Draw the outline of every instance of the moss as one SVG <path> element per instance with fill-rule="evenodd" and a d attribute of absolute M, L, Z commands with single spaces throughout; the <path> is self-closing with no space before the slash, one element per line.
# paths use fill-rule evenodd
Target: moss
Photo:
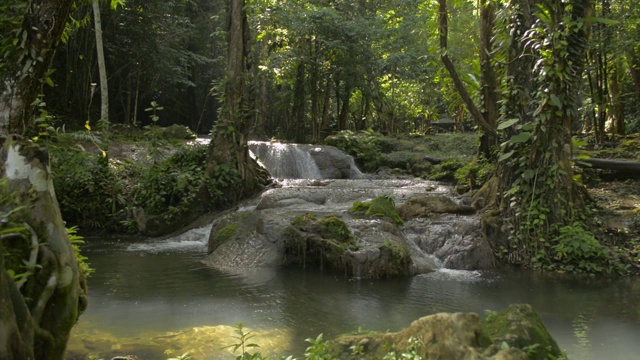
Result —
<path fill-rule="evenodd" d="M 306 228 L 312 223 L 316 220 L 316 219 L 315 215 L 311 214 L 305 214 L 296 217 L 291 221 L 291 225 L 295 226 L 297 228 Z"/>
<path fill-rule="evenodd" d="M 373 217 L 388 217 L 396 223 L 402 226 L 403 221 L 400 217 L 395 206 L 393 199 L 387 195 L 382 195 L 375 198 L 370 202 L 355 202 L 350 211 L 355 212 L 364 212 L 366 216 Z"/>
<path fill-rule="evenodd" d="M 232 238 L 236 233 L 237 230 L 239 226 L 239 222 L 235 222 L 231 224 L 224 227 L 217 232 L 215 237 L 216 241 L 220 244 L 225 242 Z"/>
<path fill-rule="evenodd" d="M 351 244 L 355 243 L 355 238 L 344 221 L 340 218 L 335 216 L 330 216 L 321 220 L 317 221 L 316 226 L 316 230 L 318 234 L 322 237 L 326 239 L 335 239 L 338 243 L 347 244 Z"/>
<path fill-rule="evenodd" d="M 387 264 L 387 275 L 398 276 L 406 275 L 409 271 L 411 261 L 408 249 L 404 245 L 394 241 L 385 240 L 379 248 L 381 258 L 385 259 L 385 263 Z"/>
<path fill-rule="evenodd" d="M 530 359 L 540 359 L 557 358 L 561 352 L 555 340 L 551 337 L 537 313 L 532 309 L 530 305 L 522 304 L 511 305 L 503 311 L 496 313 L 492 313 L 483 321 L 483 330 L 492 339 L 494 344 L 500 344 L 504 342 L 510 346 L 522 349 L 529 349 L 528 354 Z"/>
<path fill-rule="evenodd" d="M 366 202 L 356 201 L 349 210 L 349 211 L 354 212 L 364 212 L 368 211 L 369 207 L 370 207 L 370 203 Z"/>

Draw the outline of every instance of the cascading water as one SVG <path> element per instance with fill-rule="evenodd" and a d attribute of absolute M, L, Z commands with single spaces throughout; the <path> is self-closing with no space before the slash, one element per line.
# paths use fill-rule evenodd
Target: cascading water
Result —
<path fill-rule="evenodd" d="M 287 144 L 271 142 L 252 141 L 248 143 L 252 156 L 260 162 L 269 172 L 273 178 L 286 179 L 359 179 L 364 177 L 356 165 L 353 158 L 333 146 L 300 144 Z"/>
<path fill-rule="evenodd" d="M 89 307 L 75 328 L 68 349 L 77 358 L 87 358 L 89 353 L 109 358 L 128 353 L 149 359 L 166 358 L 167 348 L 179 355 L 188 351 L 196 359 L 231 359 L 237 357 L 225 351 L 234 341 L 234 323 L 247 322 L 261 351 L 274 357 L 285 354 L 302 355 L 306 347 L 303 339 L 322 333 L 329 338 L 362 327 L 378 331 L 399 330 L 420 316 L 441 312 L 498 310 L 511 303 L 530 303 L 538 310 L 551 333 L 573 358 L 597 359 L 628 353 L 631 360 L 640 350 L 637 335 L 640 330 L 640 312 L 633 312 L 640 295 L 638 280 L 622 281 L 544 277 L 539 274 L 488 272 L 449 269 L 467 258 L 465 252 L 476 228 L 474 217 L 456 214 L 432 214 L 427 217 L 405 221 L 400 230 L 374 219 L 351 217 L 348 210 L 355 201 L 367 201 L 381 195 L 391 196 L 398 207 L 416 195 L 452 197 L 449 186 L 423 180 L 375 179 L 360 176 L 349 157 L 335 153 L 330 160 L 326 154 L 337 150 L 315 146 L 253 143 L 250 148 L 275 177 L 278 185 L 238 208 L 239 217 L 258 225 L 240 243 L 247 245 L 240 252 L 223 254 L 232 266 L 241 266 L 225 271 L 201 262 L 221 264 L 206 254 L 211 225 L 195 228 L 178 236 L 154 241 L 142 239 L 133 243 L 118 240 L 90 241 L 84 247 L 96 272 L 90 279 Z M 268 252 L 279 241 L 278 224 L 289 225 L 295 216 L 314 213 L 320 218 L 330 215 L 343 216 L 347 225 L 363 245 L 402 236 L 409 248 L 415 266 L 430 270 L 420 275 L 376 281 L 355 281 L 310 269 L 244 266 Z M 372 253 L 359 252 L 364 261 L 356 263 L 354 278 L 365 277 L 366 263 Z M 328 165 L 343 164 L 343 171 L 331 171 Z M 227 223 L 226 230 L 240 228 L 240 223 Z M 590 331 L 574 331 L 578 323 Z M 265 236 L 268 241 L 261 243 L 253 236 Z M 269 166 L 269 158 L 281 159 Z"/>
<path fill-rule="evenodd" d="M 260 161 L 274 178 L 305 179 L 317 179 L 322 178 L 320 171 L 314 159 L 308 151 L 308 145 L 275 143 L 251 141 L 249 145 L 254 157 Z"/>

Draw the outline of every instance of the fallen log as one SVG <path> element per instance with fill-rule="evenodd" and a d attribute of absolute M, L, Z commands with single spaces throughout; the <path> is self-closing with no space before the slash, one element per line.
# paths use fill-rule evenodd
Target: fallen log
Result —
<path fill-rule="evenodd" d="M 640 173 L 640 162 L 627 161 L 623 160 L 611 159 L 587 158 L 589 159 L 574 159 L 575 164 L 581 167 L 608 170 L 619 172 L 630 173 Z"/>

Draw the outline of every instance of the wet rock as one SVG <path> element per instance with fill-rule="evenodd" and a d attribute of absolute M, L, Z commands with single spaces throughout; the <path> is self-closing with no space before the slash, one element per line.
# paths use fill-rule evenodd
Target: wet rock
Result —
<path fill-rule="evenodd" d="M 328 179 L 352 179 L 361 177 L 361 174 L 355 165 L 353 158 L 335 147 L 326 145 L 321 146 L 311 146 L 309 152 L 321 172 L 323 178 Z"/>
<path fill-rule="evenodd" d="M 445 268 L 464 270 L 494 269 L 496 265 L 495 256 L 490 244 L 480 230 L 480 219 L 475 216 L 464 216 L 452 214 L 440 214 L 434 217 L 426 219 L 420 218 L 410 220 L 405 223 L 404 232 L 405 236 L 425 253 L 431 254 L 437 258 Z"/>
<path fill-rule="evenodd" d="M 443 213 L 464 214 L 470 214 L 475 212 L 475 208 L 469 205 L 464 205 L 456 203 L 454 200 L 447 196 L 441 195 L 430 195 L 426 196 L 421 196 L 410 199 L 397 209 L 401 217 L 406 220 L 417 217 L 427 217 L 433 214 Z"/>
<path fill-rule="evenodd" d="M 478 315 L 473 313 L 443 313 L 426 316 L 415 321 L 408 327 L 396 333 L 358 335 L 340 337 L 327 343 L 331 357 L 337 359 L 352 359 L 356 351 L 359 355 L 359 359 L 399 358 L 404 353 L 408 359 L 412 355 L 427 359 L 490 359 L 517 360 L 530 358 L 532 349 L 540 351 L 533 354 L 532 359 L 558 358 L 560 352 L 555 342 L 530 306 L 526 305 L 514 305 L 493 318 L 482 321 Z M 519 339 L 509 342 L 504 339 Z"/>
<path fill-rule="evenodd" d="M 516 304 L 499 313 L 490 314 L 484 322 L 484 331 L 493 339 L 495 344 L 500 344 L 505 343 L 512 347 L 523 349 L 528 349 L 529 359 L 536 360 L 540 360 L 552 358 L 557 358 L 561 352 L 559 347 L 556 342 L 548 332 L 541 319 L 529 304 Z"/>

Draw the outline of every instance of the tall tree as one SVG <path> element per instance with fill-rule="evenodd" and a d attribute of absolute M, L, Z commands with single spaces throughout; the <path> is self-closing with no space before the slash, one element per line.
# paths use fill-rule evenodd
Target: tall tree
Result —
<path fill-rule="evenodd" d="M 237 172 L 241 181 L 240 196 L 246 196 L 254 193 L 262 188 L 268 176 L 250 156 L 247 143 L 253 124 L 252 104 L 249 98 L 247 79 L 250 72 L 249 50 L 250 34 L 244 0 L 229 0 L 228 49 L 227 53 L 226 78 L 224 84 L 223 103 L 219 120 L 215 127 L 210 147 L 209 162 L 206 172 L 210 178 L 219 177 L 222 173 L 231 169 Z"/>
<path fill-rule="evenodd" d="M 96 44 L 96 50 L 100 84 L 101 106 L 100 117 L 103 122 L 108 123 L 109 121 L 109 91 L 106 65 L 104 51 L 102 28 L 102 23 L 99 0 L 92 0 L 92 7 L 94 18 L 94 25 Z"/>
<path fill-rule="evenodd" d="M 484 141 L 487 143 L 483 145 L 485 154 L 489 156 L 489 148 L 495 144 L 496 134 L 495 123 L 488 122 L 486 115 L 491 115 L 490 121 L 497 121 L 496 113 L 491 112 L 487 112 L 483 114 L 474 102 L 466 88 L 457 71 L 454 64 L 449 55 L 448 50 L 448 13 L 446 0 L 438 0 L 439 6 L 439 31 L 441 59 L 445 67 L 453 80 L 455 87 L 467 108 L 484 133 Z M 492 96 L 495 90 L 487 88 L 486 95 L 486 99 L 490 106 L 486 106 L 487 109 L 495 110 L 495 97 Z M 489 62 L 488 57 L 483 55 L 483 65 L 485 69 L 489 68 L 493 65 Z M 490 39 L 490 34 L 485 33 L 483 39 L 483 46 L 488 46 Z M 483 47 L 480 52 L 489 52 L 490 48 Z M 493 76 L 489 74 L 486 80 L 494 80 Z"/>
<path fill-rule="evenodd" d="M 508 54 L 507 77 L 500 129 L 504 130 L 507 138 L 500 160 L 498 175 L 501 194 L 498 198 L 502 212 L 511 230 L 508 247 L 510 263 L 532 266 L 543 266 L 551 263 L 557 255 L 554 250 L 560 235 L 570 229 L 581 231 L 588 228 L 587 220 L 580 217 L 584 205 L 579 187 L 574 184 L 572 166 L 572 125 L 580 105 L 578 96 L 583 70 L 588 32 L 588 16 L 593 4 L 592 0 L 570 0 L 561 2 L 546 0 L 518 0 L 510 3 L 509 11 L 503 14 Z"/>

